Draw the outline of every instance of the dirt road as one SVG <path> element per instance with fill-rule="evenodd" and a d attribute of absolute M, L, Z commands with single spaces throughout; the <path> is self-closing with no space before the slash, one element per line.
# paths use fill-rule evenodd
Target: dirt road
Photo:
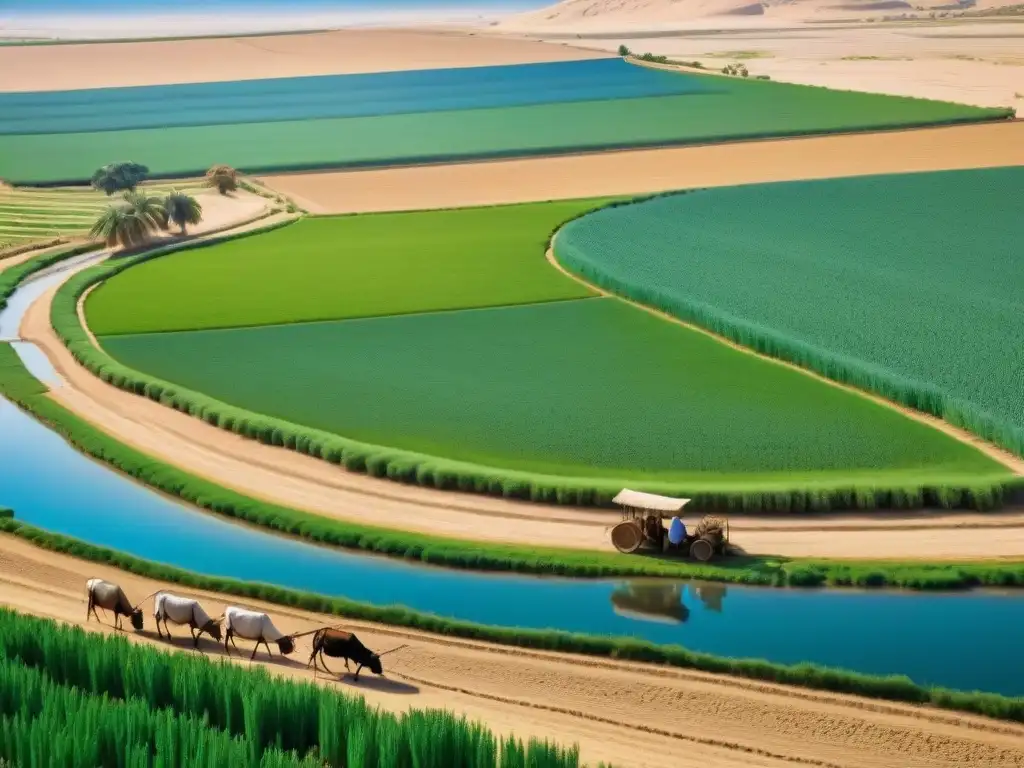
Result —
<path fill-rule="evenodd" d="M 346 622 L 376 651 L 409 644 L 385 658 L 386 677 L 362 676 L 359 682 L 330 683 L 394 712 L 411 707 L 442 707 L 484 722 L 497 731 L 580 744 L 583 759 L 592 765 L 605 760 L 623 768 L 773 768 L 796 764 L 850 768 L 970 766 L 974 768 L 1024 766 L 1024 727 L 925 709 L 656 667 L 491 646 L 356 622 Z M 96 575 L 120 583 L 134 601 L 167 585 L 38 549 L 12 537 L 0 535 L 0 605 L 70 623 L 85 624 L 84 581 Z M 268 611 L 287 634 L 338 623 L 337 619 L 274 606 L 248 603 Z M 275 673 L 305 679 L 314 677 L 304 667 L 309 651 L 308 639 L 299 639 L 295 655 L 266 665 Z M 188 592 L 200 598 L 211 615 L 218 615 L 230 597 Z M 132 639 L 157 644 L 151 615 L 152 601 L 145 602 L 146 631 Z M 188 648 L 187 631 L 177 628 L 175 647 Z M 202 651 L 220 656 L 220 647 L 204 637 Z M 246 658 L 251 647 L 240 641 Z M 95 620 L 85 626 L 99 630 Z"/>
<path fill-rule="evenodd" d="M 997 123 L 875 133 L 771 140 L 650 150 L 637 150 L 564 156 L 370 170 L 322 172 L 272 175 L 261 178 L 267 185 L 286 194 L 313 213 L 381 212 L 651 193 L 687 188 L 875 174 L 1024 165 L 1024 122 Z"/>

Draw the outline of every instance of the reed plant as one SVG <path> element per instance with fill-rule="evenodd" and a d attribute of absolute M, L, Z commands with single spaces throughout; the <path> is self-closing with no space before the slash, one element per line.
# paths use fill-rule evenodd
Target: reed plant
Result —
<path fill-rule="evenodd" d="M 171 252 L 203 247 L 277 228 L 276 224 L 258 230 L 167 247 L 116 260 L 85 270 L 68 280 L 55 295 L 51 311 L 52 325 L 76 360 L 103 381 L 249 439 L 299 452 L 368 475 L 443 490 L 455 490 L 544 503 L 577 506 L 607 506 L 626 482 L 616 478 L 574 478 L 487 467 L 358 441 L 240 408 L 125 366 L 94 344 L 78 313 L 79 298 L 91 287 L 136 264 Z M 973 481 L 880 486 L 853 481 L 804 486 L 796 479 L 791 486 L 722 490 L 671 482 L 632 482 L 644 491 L 691 498 L 694 511 L 801 513 L 847 509 L 914 508 L 922 506 L 959 507 L 984 510 L 999 507 L 1014 490 L 1015 481 L 1007 474 Z"/>
<path fill-rule="evenodd" d="M 510 738 L 500 742 L 487 728 L 440 710 L 413 710 L 399 717 L 367 706 L 364 700 L 313 685 L 274 678 L 261 668 L 245 668 L 192 654 L 168 653 L 131 643 L 122 637 L 99 635 L 0 609 L 0 757 L 19 765 L 93 768 L 98 765 L 138 767 L 231 766 L 259 768 L 323 768 L 513 768 L 578 768 L 578 749 Z"/>

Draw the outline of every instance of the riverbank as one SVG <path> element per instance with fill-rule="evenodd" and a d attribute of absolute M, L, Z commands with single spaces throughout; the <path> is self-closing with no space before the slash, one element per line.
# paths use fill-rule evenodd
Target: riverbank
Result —
<path fill-rule="evenodd" d="M 491 645 L 355 620 L 344 621 L 372 649 L 408 646 L 387 657 L 387 679 L 364 675 L 356 685 L 349 678 L 340 683 L 347 691 L 362 693 L 370 703 L 399 713 L 410 706 L 437 706 L 484 721 L 499 731 L 580 743 L 583 759 L 593 765 L 599 760 L 633 766 L 710 766 L 724 768 L 754 765 L 773 767 L 799 762 L 853 768 L 876 766 L 897 759 L 902 766 L 954 766 L 966 763 L 1013 767 L 1024 761 L 1022 726 L 924 708 L 658 666 Z M 27 613 L 84 625 L 84 579 L 97 576 L 119 582 L 133 600 L 170 585 L 166 580 L 136 577 L 109 565 L 96 564 L 45 551 L 6 535 L 0 537 L 0 603 Z M 269 612 L 284 633 L 337 624 L 337 616 L 263 602 L 252 596 L 243 603 Z M 260 656 L 256 661 L 277 674 L 313 678 L 302 666 L 309 648 L 301 641 L 294 660 L 269 664 Z M 184 590 L 200 599 L 214 616 L 231 599 L 195 586 Z M 131 639 L 155 644 L 154 631 Z M 210 642 L 203 642 L 203 652 L 220 654 Z M 181 633 L 175 647 L 186 647 Z M 100 631 L 95 621 L 85 626 Z"/>
<path fill-rule="evenodd" d="M 39 405 L 55 400 L 64 407 L 45 407 L 43 417 L 92 454 L 190 501 L 205 498 L 204 507 L 293 534 L 301 526 L 303 535 L 316 541 L 408 557 L 460 567 L 596 576 L 613 574 L 705 577 L 744 583 L 849 584 L 952 588 L 982 583 L 1011 584 L 1020 581 L 1019 562 L 994 562 L 991 567 L 965 561 L 1019 556 L 1024 528 L 1019 512 L 978 515 L 966 513 L 847 515 L 787 519 L 740 517 L 734 523 L 734 539 L 749 552 L 759 552 L 749 541 L 769 539 L 798 544 L 820 559 L 838 545 L 843 557 L 871 558 L 865 562 L 790 561 L 787 557 L 732 561 L 720 567 L 622 556 L 607 550 L 607 528 L 619 518 L 616 512 L 564 509 L 405 486 L 342 471 L 324 462 L 232 435 L 144 398 L 128 394 L 91 376 L 72 359 L 49 325 L 48 294 L 31 306 L 23 328 L 38 329 L 23 335 L 41 344 L 63 379 Z M 76 380 L 90 393 L 114 397 L 113 405 L 99 409 L 78 393 Z M 136 413 L 149 411 L 160 422 L 137 420 Z M 209 447 L 201 442 L 205 434 L 224 441 Z M 165 460 L 170 466 L 154 469 L 153 458 Z M 908 559 L 900 546 L 909 546 L 915 554 Z M 949 528 L 959 528 L 957 538 L 948 536 Z M 291 471 L 290 463 L 300 466 L 302 474 Z M 580 537 L 579 544 L 568 534 L 574 530 Z M 97 424 L 115 439 L 89 425 Z M 73 418 L 65 408 L 87 420 Z M 374 526 L 386 518 L 388 527 Z M 305 475 L 307 466 L 318 475 Z"/>

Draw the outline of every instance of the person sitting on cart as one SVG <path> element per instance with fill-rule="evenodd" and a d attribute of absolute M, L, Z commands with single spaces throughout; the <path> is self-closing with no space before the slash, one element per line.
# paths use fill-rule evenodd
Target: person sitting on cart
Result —
<path fill-rule="evenodd" d="M 686 537 L 686 529 L 684 524 L 678 516 L 674 516 L 670 522 L 668 534 L 668 539 L 669 545 L 673 548 L 679 548 Z"/>

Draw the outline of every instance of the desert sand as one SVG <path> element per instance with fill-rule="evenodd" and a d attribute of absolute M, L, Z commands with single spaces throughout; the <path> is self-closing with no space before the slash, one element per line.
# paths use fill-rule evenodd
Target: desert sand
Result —
<path fill-rule="evenodd" d="M 379 651 L 407 645 L 385 658 L 385 678 L 363 673 L 359 682 L 327 680 L 321 672 L 319 682 L 365 698 L 369 703 L 397 713 L 410 708 L 440 707 L 487 723 L 494 731 L 580 744 L 582 760 L 592 765 L 604 760 L 622 768 L 779 768 L 796 763 L 841 768 L 951 768 L 968 765 L 995 768 L 1024 767 L 1024 730 L 1022 726 L 929 709 L 811 691 L 668 668 L 494 646 L 361 622 L 345 621 L 369 647 Z M 120 583 L 132 600 L 139 600 L 161 588 L 198 597 L 213 616 L 238 600 L 220 595 L 183 590 L 103 566 L 43 551 L 10 536 L 0 536 L 0 605 L 107 633 L 112 629 L 85 620 L 84 580 L 96 576 Z M 339 623 L 338 618 L 256 603 L 244 604 L 270 612 L 281 631 L 291 633 Z M 262 651 L 256 663 L 279 675 L 311 681 L 314 675 L 304 668 L 310 648 L 306 637 L 292 656 L 267 662 Z M 149 600 L 144 605 L 147 630 L 125 635 L 134 641 L 166 648 L 172 645 L 156 638 Z M 192 646 L 185 631 L 176 627 L 173 647 L 184 650 Z M 221 647 L 204 637 L 200 649 L 209 656 L 222 657 Z M 238 642 L 245 657 L 234 662 L 248 664 L 248 643 Z"/>
<path fill-rule="evenodd" d="M 982 105 L 1024 108 L 1024 25 L 1022 16 L 970 18 L 954 17 L 944 0 L 836 3 L 829 0 L 797 0 L 759 3 L 748 0 L 566 0 L 551 7 L 506 18 L 487 31 L 613 51 L 623 44 L 636 53 L 648 52 L 688 61 L 699 61 L 705 68 L 720 71 L 725 64 L 744 62 L 752 75 L 767 75 L 776 80 L 835 88 L 920 97 Z M 975 12 L 1014 4 L 1012 0 L 983 0 L 972 7 Z"/>
<path fill-rule="evenodd" d="M 1024 165 L 1024 122 L 1001 123 L 850 135 L 748 142 L 663 149 L 610 152 L 553 157 L 367 170 L 284 174 L 262 177 L 263 183 L 287 195 L 314 214 L 395 211 L 660 192 L 674 189 L 871 174 Z"/>
<path fill-rule="evenodd" d="M 257 37 L 218 38 L 112 43 L 69 44 L 54 46 L 0 46 L 0 91 L 18 92 L 202 82 L 459 67 L 468 67 L 604 57 L 603 52 L 513 38 L 479 37 L 468 32 L 368 29 Z"/>

